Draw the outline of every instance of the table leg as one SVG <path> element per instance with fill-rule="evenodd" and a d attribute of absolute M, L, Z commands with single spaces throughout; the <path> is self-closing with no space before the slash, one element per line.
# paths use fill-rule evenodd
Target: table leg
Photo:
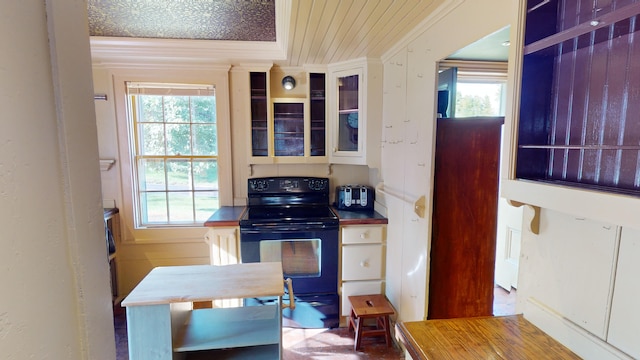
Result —
<path fill-rule="evenodd" d="M 145 360 L 149 359 L 160 360 L 171 360 L 173 357 L 170 304 L 162 304 L 160 305 L 134 306 L 130 306 L 126 308 L 127 316 L 127 324 L 129 355 L 129 360 Z"/>
<path fill-rule="evenodd" d="M 354 348 L 356 351 L 360 348 L 361 344 L 362 334 L 364 326 L 364 318 L 360 317 L 356 319 L 356 328 L 355 343 Z"/>

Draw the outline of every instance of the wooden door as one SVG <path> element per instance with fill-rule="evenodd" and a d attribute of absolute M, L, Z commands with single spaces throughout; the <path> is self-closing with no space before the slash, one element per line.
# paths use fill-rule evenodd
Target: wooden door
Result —
<path fill-rule="evenodd" d="M 431 255 L 428 314 L 428 319 L 435 319 L 492 315 L 496 237 L 501 127 L 504 118 L 490 118 L 438 119 L 436 140 Z"/>

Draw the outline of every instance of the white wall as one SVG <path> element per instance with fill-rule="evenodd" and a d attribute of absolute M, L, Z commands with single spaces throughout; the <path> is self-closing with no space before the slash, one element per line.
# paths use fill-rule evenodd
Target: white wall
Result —
<path fill-rule="evenodd" d="M 437 63 L 454 52 L 494 32 L 513 24 L 512 10 L 518 2 L 510 0 L 474 1 L 470 0 L 453 0 L 445 3 L 398 46 L 383 56 L 384 72 L 382 175 L 385 193 L 377 198 L 388 208 L 389 223 L 387 241 L 387 296 L 399 310 L 399 321 L 419 320 L 426 318 L 428 282 L 433 178 L 433 162 L 435 142 Z M 423 196 L 425 200 L 423 217 L 415 211 L 416 203 Z"/>
<path fill-rule="evenodd" d="M 0 355 L 6 359 L 48 358 L 53 359 L 114 359 L 115 355 L 111 302 L 101 200 L 97 142 L 87 24 L 86 2 L 78 0 L 34 1 L 7 0 L 0 3 L 0 41 L 2 48 L 0 59 L 0 100 L 2 129 L 0 133 L 0 252 L 2 295 L 0 299 Z"/>

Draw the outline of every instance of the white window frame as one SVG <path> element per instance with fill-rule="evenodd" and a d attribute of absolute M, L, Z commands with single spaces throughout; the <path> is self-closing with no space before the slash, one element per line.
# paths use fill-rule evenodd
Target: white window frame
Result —
<path fill-rule="evenodd" d="M 220 206 L 233 205 L 231 153 L 231 144 L 229 82 L 229 65 L 209 66 L 190 66 L 188 69 L 174 68 L 151 68 L 117 69 L 112 71 L 113 77 L 114 95 L 119 147 L 120 174 L 122 202 L 120 209 L 121 222 L 125 227 L 123 242 L 148 243 L 181 242 L 202 242 L 205 231 L 204 226 L 160 227 L 137 227 L 135 219 L 135 166 L 132 162 L 134 151 L 134 144 L 130 142 L 131 128 L 128 122 L 128 103 L 126 87 L 126 82 L 173 83 L 214 85 L 216 89 L 216 104 L 218 140 L 219 202 Z"/>
<path fill-rule="evenodd" d="M 439 62 L 439 70 L 445 70 L 452 67 L 457 68 L 456 82 L 471 83 L 499 83 L 503 85 L 502 97 L 499 111 L 502 115 L 498 116 L 505 116 L 506 112 L 507 80 L 508 62 L 477 61 L 454 60 L 443 60 Z"/>

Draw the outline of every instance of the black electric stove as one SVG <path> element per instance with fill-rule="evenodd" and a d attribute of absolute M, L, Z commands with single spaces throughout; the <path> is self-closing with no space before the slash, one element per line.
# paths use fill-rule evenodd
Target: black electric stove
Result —
<path fill-rule="evenodd" d="M 241 262 L 282 261 L 284 277 L 292 279 L 297 309 L 283 311 L 285 326 L 290 326 L 307 328 L 334 327 L 339 326 L 338 265 L 338 237 L 339 219 L 329 204 L 329 182 L 328 178 L 302 177 L 249 178 L 247 208 L 240 220 Z M 246 305 L 257 305 L 272 301 L 271 299 L 258 298 L 246 300 Z"/>

